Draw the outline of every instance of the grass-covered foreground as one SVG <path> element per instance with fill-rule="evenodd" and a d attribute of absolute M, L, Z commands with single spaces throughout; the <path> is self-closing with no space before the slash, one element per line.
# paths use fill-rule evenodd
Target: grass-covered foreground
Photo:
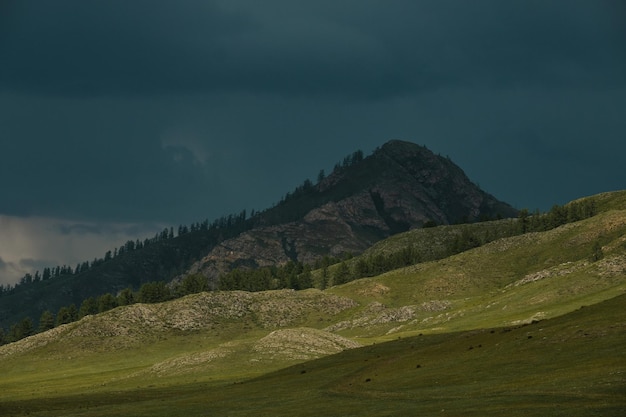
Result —
<path fill-rule="evenodd" d="M 507 238 L 434 262 L 427 262 L 321 291 L 218 292 L 195 294 L 163 304 L 138 304 L 118 308 L 0 347 L 0 416 L 280 416 L 396 416 L 401 415 L 436 416 L 626 416 L 626 212 L 623 192 L 598 196 L 599 215 L 549 231 Z M 410 241 L 420 233 L 409 233 L 382 243 L 388 247 Z"/>
<path fill-rule="evenodd" d="M 220 415 L 231 416 L 261 415 L 352 416 L 438 415 L 461 416 L 505 415 L 514 416 L 621 416 L 626 408 L 626 337 L 625 295 L 595 305 L 583 308 L 561 317 L 521 326 L 411 337 L 351 350 L 294 366 L 253 379 L 236 382 L 200 382 L 171 378 L 169 384 L 138 389 L 121 385 L 113 390 L 81 389 L 58 396 L 50 395 L 12 400 L 4 395 L 0 407 L 0 416 L 169 416 L 173 415 L 200 416 Z M 69 374 L 59 385 L 73 383 Z"/>

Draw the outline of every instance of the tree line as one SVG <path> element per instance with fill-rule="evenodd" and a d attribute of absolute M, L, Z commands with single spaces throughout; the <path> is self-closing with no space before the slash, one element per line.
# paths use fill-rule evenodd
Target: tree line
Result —
<path fill-rule="evenodd" d="M 464 226 L 445 246 L 442 251 L 426 255 L 411 244 L 389 253 L 379 253 L 354 259 L 347 253 L 341 258 L 325 256 L 311 265 L 289 260 L 285 265 L 248 269 L 238 268 L 221 275 L 218 280 L 218 289 L 226 291 L 234 290 L 259 291 L 289 288 L 299 290 L 315 287 L 324 289 L 330 286 L 343 284 L 359 278 L 374 276 L 399 268 L 447 257 L 484 244 L 503 236 L 485 231 L 473 231 Z M 168 285 L 163 281 L 155 281 L 143 284 L 137 291 L 127 288 L 114 295 L 109 293 L 96 297 L 84 299 L 79 308 L 73 304 L 61 307 L 56 314 L 49 311 L 43 311 L 36 327 L 31 317 L 27 317 L 11 326 L 7 334 L 0 326 L 0 344 L 16 341 L 28 336 L 51 329 L 57 326 L 75 321 L 87 315 L 101 313 L 117 307 L 139 303 L 156 303 L 170 300 L 191 294 L 210 290 L 207 278 L 199 274 L 190 274 L 176 284 Z M 549 230 L 565 224 L 594 216 L 598 212 L 595 203 L 591 198 L 563 206 L 555 205 L 546 213 L 535 212 L 531 215 L 526 209 L 520 210 L 518 218 L 504 234 L 509 236 Z M 245 211 L 236 216 L 229 216 L 207 227 L 229 227 L 238 222 L 242 223 L 246 221 Z M 595 244 L 590 259 L 596 261 L 602 258 L 602 248 Z M 170 229 L 159 234 L 154 239 L 171 239 L 174 232 Z M 193 231 L 202 230 L 202 224 L 196 224 Z M 135 244 L 128 247 L 123 250 L 136 250 Z M 314 268 L 320 272 L 315 278 L 313 272 Z M 44 270 L 46 275 L 53 272 Z M 429 222 L 427 227 L 434 227 Z"/>
<path fill-rule="evenodd" d="M 547 213 L 541 213 L 537 210 L 531 214 L 528 209 L 521 209 L 518 216 L 518 233 L 536 232 L 547 231 L 565 224 L 583 220 L 591 217 L 598 213 L 595 201 L 591 199 L 584 200 L 572 202 L 564 206 L 554 205 Z"/>
<path fill-rule="evenodd" d="M 30 317 L 26 317 L 19 322 L 12 325 L 7 332 L 0 326 L 0 345 L 13 342 L 32 335 L 49 330 L 61 325 L 75 322 L 86 316 L 105 312 L 120 306 L 125 306 L 137 303 L 155 303 L 167 301 L 184 296 L 209 290 L 207 278 L 198 274 L 192 274 L 187 276 L 175 285 L 168 285 L 162 281 L 154 281 L 143 284 L 137 291 L 127 288 L 115 295 L 107 293 L 98 297 L 87 297 L 78 307 L 74 304 L 62 307 L 55 313 L 47 310 L 42 313 L 36 325 Z"/>
<path fill-rule="evenodd" d="M 296 290 L 300 290 L 313 287 L 313 283 L 310 265 L 306 265 L 300 262 L 290 261 L 282 266 L 272 266 L 249 269 L 237 268 L 227 273 L 221 275 L 218 280 L 218 288 L 224 291 L 235 290 L 252 291 L 250 292 L 290 288 Z"/>
<path fill-rule="evenodd" d="M 0 295 L 11 294 L 21 286 L 48 280 L 64 276 L 77 275 L 84 273 L 114 259 L 122 256 L 127 253 L 144 248 L 161 241 L 174 238 L 173 232 L 173 228 L 165 228 L 162 232 L 158 233 L 152 238 L 147 238 L 143 241 L 139 240 L 129 240 L 123 245 L 118 248 L 116 247 L 113 251 L 109 250 L 100 258 L 96 257 L 91 261 L 86 261 L 79 263 L 73 268 L 67 265 L 43 268 L 42 273 L 38 270 L 33 274 L 27 273 L 14 285 L 0 285 Z"/>
<path fill-rule="evenodd" d="M 15 284 L 0 285 L 0 296 L 11 294 L 23 286 L 64 276 L 79 275 L 98 267 L 103 264 L 123 256 L 128 253 L 144 249 L 152 245 L 191 233 L 202 232 L 214 232 L 220 229 L 230 229 L 229 235 L 240 232 L 246 229 L 246 209 L 239 213 L 220 217 L 211 223 L 207 220 L 186 225 L 179 225 L 176 234 L 173 227 L 165 228 L 160 232 L 156 233 L 152 238 L 129 240 L 124 244 L 106 252 L 103 257 L 78 263 L 74 268 L 67 265 L 43 268 L 42 273 L 38 270 L 33 274 L 27 273 Z"/>
<path fill-rule="evenodd" d="M 571 203 L 565 206 L 554 205 L 548 212 L 541 213 L 537 210 L 531 215 L 527 209 L 520 210 L 518 219 L 510 223 L 499 232 L 491 232 L 487 229 L 472 229 L 464 227 L 440 249 L 425 253 L 413 245 L 409 245 L 389 253 L 380 252 L 374 255 L 362 256 L 352 259 L 352 254 L 345 254 L 340 258 L 325 256 L 311 266 L 291 261 L 284 267 L 271 266 L 252 269 L 237 268 L 219 277 L 218 289 L 226 290 L 260 291 L 289 288 L 297 290 L 314 287 L 321 289 L 346 283 L 360 278 L 376 276 L 392 270 L 421 263 L 445 258 L 488 243 L 499 238 L 533 232 L 547 231 L 562 225 L 594 216 L 597 212 L 595 202 L 589 199 Z M 596 245 L 593 249 L 594 253 L 590 259 L 597 260 L 602 256 Z M 423 227 L 427 228 L 437 226 L 434 222 L 426 222 Z M 318 270 L 314 277 L 311 270 Z"/>

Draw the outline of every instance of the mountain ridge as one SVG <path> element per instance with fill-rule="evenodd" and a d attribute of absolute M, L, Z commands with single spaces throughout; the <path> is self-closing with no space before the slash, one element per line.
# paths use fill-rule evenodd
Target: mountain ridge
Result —
<path fill-rule="evenodd" d="M 394 140 L 386 143 L 365 158 L 359 150 L 348 156 L 327 176 L 320 176 L 316 185 L 307 180 L 273 207 L 247 216 L 245 212 L 192 226 L 190 230 L 180 227 L 176 238 L 172 228 L 144 241 L 130 241 L 113 256 L 95 262 L 86 270 L 32 283 L 2 294 L 0 306 L 0 327 L 7 327 L 27 317 L 36 320 L 47 310 L 56 313 L 60 308 L 74 304 L 77 310 L 85 299 L 110 293 L 115 295 L 129 288 L 135 291 L 144 284 L 154 281 L 167 281 L 199 273 L 208 278 L 209 286 L 216 289 L 219 275 L 237 267 L 254 268 L 260 266 L 280 265 L 290 261 L 312 263 L 326 256 L 338 256 L 361 253 L 374 243 L 393 234 L 432 222 L 443 224 L 517 215 L 517 210 L 481 190 L 467 178 L 461 169 L 446 158 L 436 155 L 426 148 L 409 142 Z"/>

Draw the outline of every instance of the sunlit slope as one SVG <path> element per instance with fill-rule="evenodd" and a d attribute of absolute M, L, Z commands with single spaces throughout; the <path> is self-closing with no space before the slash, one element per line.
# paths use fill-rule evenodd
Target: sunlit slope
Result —
<path fill-rule="evenodd" d="M 334 416 L 357 415 L 379 416 L 398 415 L 442 415 L 465 416 L 505 415 L 512 416 L 621 416 L 626 406 L 626 353 L 623 348 L 626 342 L 626 317 L 623 313 L 626 300 L 624 295 L 553 319 L 529 325 L 410 337 L 349 351 L 283 370 L 239 386 L 229 387 L 222 395 L 248 399 L 241 407 L 233 408 L 229 415 L 245 415 L 255 410 L 255 415 L 317 415 Z M 216 406 L 208 409 L 225 412 L 229 408 Z"/>
<path fill-rule="evenodd" d="M 357 305 L 353 300 L 314 290 L 302 291 L 285 290 L 254 293 L 242 292 L 215 292 L 198 294 L 162 304 L 138 304 L 119 308 L 41 333 L 18 342 L 0 347 L 0 400 L 38 395 L 64 395 L 81 390 L 102 391 L 170 384 L 174 381 L 198 380 L 218 382 L 249 377 L 285 366 L 352 348 L 360 345 L 330 332 L 313 329 L 321 324 L 336 321 L 335 316 L 344 317 L 341 313 Z"/>
<path fill-rule="evenodd" d="M 332 330 L 356 336 L 370 335 L 376 337 L 386 333 L 447 331 L 507 325 L 552 317 L 619 295 L 626 290 L 626 210 L 610 210 L 589 219 L 565 225 L 554 230 L 502 239 L 445 259 L 393 271 L 374 278 L 360 280 L 329 290 L 334 294 L 348 296 L 359 302 L 363 309 L 350 321 L 336 324 Z M 593 261 L 594 249 L 601 247 L 601 259 Z"/>
<path fill-rule="evenodd" d="M 143 386 L 131 385 L 105 389 L 96 384 L 88 388 L 80 387 L 53 395 L 4 396 L 0 402 L 0 414 L 4 416 L 44 415 L 49 416 L 167 416 L 183 414 L 187 416 L 225 415 L 230 416 L 363 416 L 420 415 L 483 416 L 622 416 L 626 403 L 626 353 L 623 348 L 626 342 L 626 318 L 623 313 L 626 300 L 624 295 L 558 317 L 529 325 L 417 336 L 350 350 L 293 366 L 249 380 L 236 383 L 214 383 L 193 378 L 181 379 L 167 378 L 168 383 L 155 384 L 155 377 L 142 382 Z M 62 387 L 79 377 L 79 370 L 57 383 Z"/>
<path fill-rule="evenodd" d="M 548 415 L 559 415 L 552 406 L 557 400 L 567 404 L 562 415 L 589 415 L 580 410 L 595 410 L 595 402 L 608 404 L 595 414 L 613 415 L 618 390 L 624 390 L 624 321 L 626 281 L 626 213 L 621 192 L 603 199 L 603 212 L 591 218 L 544 232 L 505 238 L 442 260 L 421 264 L 324 290 L 202 293 L 161 304 L 139 304 L 122 307 L 69 324 L 0 348 L 0 415 L 25 415 L 29 412 L 50 415 L 170 415 L 182 405 L 193 415 L 206 415 L 200 408 L 240 416 L 262 403 L 266 414 L 294 412 L 296 405 L 313 415 L 345 415 L 352 405 L 359 415 L 398 415 L 385 411 L 390 407 L 432 413 L 445 402 L 458 405 L 454 415 L 481 415 L 478 407 L 489 403 L 495 415 L 510 406 L 523 407 L 538 416 L 541 407 L 527 404 L 545 402 Z M 293 379 L 267 373 L 296 364 L 302 367 L 285 370 Z M 268 379 L 232 386 L 233 382 L 267 375 Z M 307 398 L 290 397 L 290 387 Z M 341 403 L 320 400 L 325 396 L 341 399 Z M 236 397 L 247 398 L 240 404 L 234 403 Z M 307 362 L 325 356 L 323 362 Z M 413 401 L 414 396 L 424 399 L 418 404 Z M 458 412 L 467 404 L 468 413 Z M 416 369 L 424 379 L 416 379 Z M 393 344 L 378 343 L 393 339 Z"/>

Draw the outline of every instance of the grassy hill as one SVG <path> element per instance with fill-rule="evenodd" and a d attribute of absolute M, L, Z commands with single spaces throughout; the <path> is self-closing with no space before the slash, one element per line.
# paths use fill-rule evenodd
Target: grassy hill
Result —
<path fill-rule="evenodd" d="M 258 415 L 552 415 L 622 415 L 626 405 L 626 315 L 626 192 L 596 195 L 601 212 L 593 217 L 548 231 L 499 239 L 480 247 L 441 260 L 423 263 L 321 291 L 219 292 L 196 294 L 164 304 L 139 304 L 117 308 L 0 348 L 0 415 L 92 416 L 101 415 Z M 399 236 L 379 245 L 386 249 L 407 237 Z"/>

